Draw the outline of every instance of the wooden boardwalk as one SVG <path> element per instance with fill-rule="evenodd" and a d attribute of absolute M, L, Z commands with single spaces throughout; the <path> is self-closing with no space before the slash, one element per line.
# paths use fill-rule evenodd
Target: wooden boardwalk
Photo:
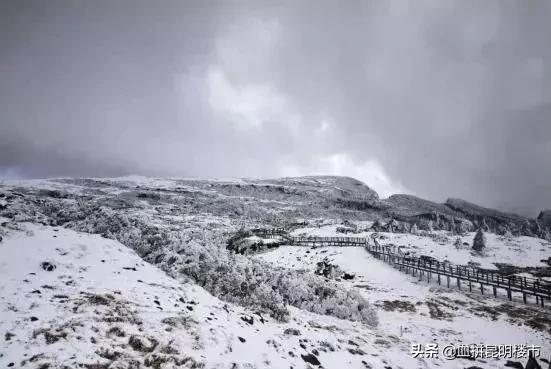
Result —
<path fill-rule="evenodd" d="M 402 253 L 399 247 L 393 246 L 384 246 L 370 243 L 368 238 L 354 237 L 290 237 L 284 228 L 274 228 L 272 229 L 258 229 L 252 230 L 253 234 L 269 238 L 279 238 L 291 245 L 296 246 L 319 247 L 335 246 L 344 247 L 362 247 L 377 258 L 389 263 L 400 270 L 431 282 L 435 279 L 439 285 L 445 284 L 448 288 L 455 284 L 458 289 L 480 290 L 483 295 L 487 292 L 486 288 L 490 288 L 490 294 L 497 298 L 498 290 L 504 290 L 509 300 L 513 299 L 513 293 L 521 294 L 524 302 L 527 303 L 527 296 L 534 296 L 538 305 L 544 306 L 544 299 L 551 300 L 551 283 L 540 279 L 523 277 L 512 275 L 507 276 L 494 271 L 471 267 L 456 265 L 446 262 L 441 262 L 431 258 L 410 256 Z"/>
<path fill-rule="evenodd" d="M 364 247 L 367 245 L 367 239 L 358 237 L 290 237 L 290 244 L 296 246 L 324 247 L 329 246 L 339 246 L 344 247 L 346 246 L 359 247 L 357 246 Z"/>
<path fill-rule="evenodd" d="M 515 276 L 506 276 L 494 271 L 464 266 L 455 265 L 445 262 L 441 262 L 428 258 L 407 256 L 401 253 L 398 249 L 386 246 L 374 245 L 367 245 L 366 250 L 378 258 L 389 263 L 400 270 L 431 282 L 435 277 L 439 285 L 445 282 L 447 287 L 451 286 L 451 281 L 455 282 L 458 289 L 468 288 L 471 293 L 474 289 L 479 290 L 484 295 L 486 286 L 490 288 L 495 298 L 499 289 L 505 290 L 508 300 L 512 300 L 512 293 L 522 293 L 523 302 L 527 304 L 527 296 L 534 296 L 537 304 L 544 306 L 544 299 L 551 299 L 551 283 L 539 279 Z"/>
<path fill-rule="evenodd" d="M 287 239 L 288 237 L 288 232 L 283 228 L 254 228 L 256 229 L 251 229 L 251 232 L 255 235 L 264 238 L 283 238 Z"/>

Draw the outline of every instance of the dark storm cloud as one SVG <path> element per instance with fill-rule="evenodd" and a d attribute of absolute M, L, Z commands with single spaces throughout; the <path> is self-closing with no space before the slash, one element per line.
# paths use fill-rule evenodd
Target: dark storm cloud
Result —
<path fill-rule="evenodd" d="M 551 8 L 548 1 L 510 2 L 455 1 L 379 2 L 375 1 L 267 2 L 6 1 L 0 4 L 0 175 L 10 167 L 25 176 L 150 174 L 154 175 L 249 176 L 331 172 L 359 177 L 383 193 L 405 190 L 439 201 L 451 196 L 534 215 L 537 209 L 551 206 L 551 48 L 549 43 Z"/>

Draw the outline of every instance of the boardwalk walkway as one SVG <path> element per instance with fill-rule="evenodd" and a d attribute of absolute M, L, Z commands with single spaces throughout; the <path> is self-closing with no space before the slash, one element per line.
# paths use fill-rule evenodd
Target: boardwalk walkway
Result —
<path fill-rule="evenodd" d="M 290 244 L 296 246 L 310 246 L 315 247 L 338 246 L 346 246 L 365 247 L 367 244 L 367 238 L 351 237 L 290 237 Z"/>
<path fill-rule="evenodd" d="M 507 276 L 494 271 L 471 267 L 456 265 L 446 262 L 440 262 L 431 258 L 410 256 L 402 253 L 399 247 L 375 244 L 371 244 L 368 238 L 352 237 L 290 237 L 282 227 L 269 230 L 253 230 L 253 233 L 270 238 L 280 238 L 290 245 L 298 246 L 319 247 L 335 246 L 348 247 L 364 247 L 366 251 L 404 272 L 417 276 L 422 280 L 426 279 L 428 283 L 436 279 L 439 285 L 445 283 L 448 288 L 454 281 L 457 288 L 468 288 L 472 293 L 473 289 L 480 291 L 483 295 L 487 292 L 486 287 L 491 288 L 491 293 L 495 298 L 499 289 L 504 290 L 509 300 L 512 300 L 512 293 L 522 293 L 523 302 L 527 303 L 527 296 L 534 296 L 537 304 L 544 306 L 544 299 L 551 300 L 551 283 L 540 279 L 523 277 L 512 275 Z"/>
<path fill-rule="evenodd" d="M 479 289 L 484 296 L 485 287 L 490 287 L 494 296 L 497 297 L 498 288 L 506 291 L 508 299 L 512 301 L 512 293 L 521 293 L 525 304 L 528 296 L 534 296 L 537 304 L 544 306 L 544 299 L 551 299 L 551 283 L 535 278 L 520 277 L 515 275 L 507 276 L 501 274 L 496 271 L 457 265 L 421 257 L 414 257 L 405 255 L 388 246 L 368 245 L 365 249 L 378 258 L 394 266 L 400 270 L 431 282 L 435 277 L 440 285 L 445 282 L 448 288 L 453 280 L 458 288 L 468 288 L 471 293 L 473 289 Z"/>

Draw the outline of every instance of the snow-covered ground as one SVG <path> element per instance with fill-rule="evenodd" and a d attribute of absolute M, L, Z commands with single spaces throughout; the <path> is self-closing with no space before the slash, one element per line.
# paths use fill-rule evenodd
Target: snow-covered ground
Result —
<path fill-rule="evenodd" d="M 542 352 L 551 355 L 551 343 L 549 331 L 536 330 L 514 317 L 514 310 L 505 314 L 484 314 L 494 308 L 500 309 L 503 305 L 503 301 L 483 298 L 475 294 L 469 294 L 432 285 L 397 270 L 377 259 L 360 247 L 335 247 L 315 248 L 284 246 L 270 252 L 255 256 L 264 261 L 294 269 L 307 269 L 313 272 L 318 262 L 325 260 L 342 268 L 344 272 L 354 274 L 355 279 L 339 281 L 348 288 L 357 289 L 379 308 L 379 329 L 396 336 L 410 344 L 423 344 L 437 342 L 441 347 L 447 344 L 465 344 L 508 345 L 521 344 L 542 346 Z M 450 361 L 439 358 L 430 363 L 428 367 L 455 368 L 474 366 L 473 361 Z M 505 363 L 503 360 L 481 361 L 475 365 L 487 368 L 502 368 Z M 517 308 L 535 315 L 537 308 L 518 304 Z M 411 367 L 415 367 L 416 363 L 410 363 Z"/>
<path fill-rule="evenodd" d="M 521 267 L 534 266 L 546 266 L 542 261 L 551 255 L 551 243 L 545 240 L 524 236 L 508 238 L 491 233 L 485 235 L 487 241 L 484 255 L 473 253 L 471 249 L 475 232 L 471 232 L 463 236 L 446 236 L 443 232 L 437 232 L 434 238 L 403 234 L 386 233 L 384 243 L 390 243 L 403 246 L 407 250 L 419 254 L 429 255 L 441 260 L 448 260 L 454 263 L 464 265 L 470 262 L 475 262 L 488 269 L 496 269 L 494 263 L 505 263 Z M 462 247 L 458 248 L 452 244 L 457 237 L 461 239 Z"/>
<path fill-rule="evenodd" d="M 550 356 L 551 309 L 497 299 L 421 282 L 372 257 L 362 248 L 333 248 L 280 247 L 252 256 L 235 255 L 226 249 L 228 238 L 243 229 L 307 223 L 311 226 L 293 230 L 293 235 L 342 236 L 336 228 L 349 229 L 353 221 L 360 231 L 346 236 L 371 237 L 369 214 L 328 205 L 344 189 L 355 196 L 374 195 L 355 181 L 341 178 L 219 181 L 128 177 L 113 179 L 73 179 L 0 182 L 0 367 L 52 369 L 82 367 L 92 369 L 197 367 L 216 368 L 418 368 L 502 368 L 506 359 L 475 361 L 413 358 L 411 344 L 509 344 L 542 346 L 542 359 Z M 484 257 L 470 253 L 473 233 L 462 237 L 460 247 L 454 247 L 455 237 L 441 231 L 420 235 L 379 233 L 379 243 L 403 246 L 404 250 L 459 264 L 474 262 L 491 269 L 499 262 L 520 266 L 545 266 L 540 260 L 549 257 L 550 244 L 540 239 L 525 237 L 503 238 L 487 233 L 488 246 Z M 345 280 L 328 280 L 313 274 L 322 260 L 355 277 Z M 288 322 L 273 313 L 288 309 Z M 244 242 L 259 242 L 259 237 L 251 237 Z"/>
<path fill-rule="evenodd" d="M 47 226 L 24 224 L 24 230 L 13 232 L 0 243 L 0 333 L 0 367 L 14 367 L 69 368 L 85 365 L 90 368 L 185 367 L 272 368 L 305 367 L 307 356 L 313 353 L 325 368 L 410 368 L 409 346 L 400 340 L 396 334 L 382 329 L 371 329 L 361 324 L 309 313 L 291 308 L 291 320 L 287 323 L 278 323 L 253 311 L 222 302 L 197 286 L 177 281 L 141 259 L 131 250 L 117 242 L 93 235 Z"/>
<path fill-rule="evenodd" d="M 424 255 L 431 256 L 441 261 L 447 260 L 455 264 L 466 265 L 470 262 L 478 263 L 481 267 L 489 269 L 496 269 L 495 263 L 505 263 L 520 267 L 547 266 L 543 261 L 551 256 L 551 242 L 542 239 L 524 236 L 516 237 L 506 237 L 486 232 L 486 249 L 483 255 L 472 252 L 472 245 L 475 232 L 470 232 L 463 236 L 451 235 L 447 232 L 441 231 L 436 231 L 428 235 L 417 235 L 397 233 L 379 232 L 379 243 L 383 245 L 388 244 L 402 246 L 404 252 L 408 251 L 416 255 Z M 306 234 L 314 236 L 331 237 L 337 236 L 370 237 L 373 232 L 361 231 L 357 233 L 345 235 L 337 232 L 338 224 L 330 224 L 320 227 L 307 227 L 296 229 L 291 234 L 296 235 Z M 459 237 L 461 247 L 457 247 L 453 244 Z M 366 228 L 360 226 L 359 230 Z"/>

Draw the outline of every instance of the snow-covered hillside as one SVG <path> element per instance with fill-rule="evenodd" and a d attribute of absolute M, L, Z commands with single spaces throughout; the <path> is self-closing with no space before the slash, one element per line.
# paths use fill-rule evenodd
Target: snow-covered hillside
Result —
<path fill-rule="evenodd" d="M 315 249 L 287 246 L 268 253 L 261 254 L 257 257 L 272 263 L 286 265 L 290 268 L 315 270 L 317 263 L 324 260 L 341 268 L 344 272 L 354 275 L 354 279 L 339 281 L 348 288 L 356 289 L 368 297 L 378 308 L 380 320 L 379 328 L 388 334 L 392 334 L 409 343 L 427 343 L 431 342 L 459 344 L 464 343 L 483 343 L 487 345 L 513 344 L 542 345 L 545 352 L 551 352 L 551 345 L 549 333 L 550 325 L 541 330 L 531 328 L 529 320 L 540 314 L 538 308 L 531 306 L 509 307 L 502 299 L 488 300 L 476 294 L 468 294 L 430 284 L 391 268 L 362 249 L 353 247 L 331 247 Z M 452 362 L 441 359 L 430 363 L 429 367 L 456 368 L 469 367 L 469 359 L 462 362 Z M 485 368 L 502 368 L 505 362 L 498 360 L 476 364 Z"/>
<path fill-rule="evenodd" d="M 408 367 L 409 347 L 396 336 L 361 324 L 291 309 L 291 319 L 286 323 L 279 322 L 260 312 L 225 303 L 214 297 L 198 286 L 173 279 L 154 266 L 143 261 L 137 254 L 120 243 L 100 237 L 56 227 L 25 224 L 22 230 L 11 234 L 0 245 L 0 274 L 2 278 L 0 289 L 0 331 L 3 335 L 0 347 L 0 367 L 52 368 L 85 366 L 91 368 L 185 367 L 194 368 L 208 367 L 233 368 L 237 367 L 272 368 L 304 367 L 307 362 L 319 363 L 328 368 L 342 367 L 359 368 Z M 380 355 L 391 346 L 393 355 Z"/>
<path fill-rule="evenodd" d="M 284 227 L 294 235 L 342 236 L 345 231 L 356 237 L 377 237 L 380 243 L 402 246 L 404 251 L 460 264 L 475 263 L 488 268 L 546 277 L 551 245 L 541 237 L 518 236 L 540 224 L 482 210 L 489 218 L 478 223 L 480 227 L 505 227 L 507 235 L 486 232 L 487 248 L 483 256 L 470 251 L 474 233 L 464 229 L 475 225 L 478 214 L 461 217 L 462 212 L 426 201 L 417 209 L 420 200 L 405 196 L 383 201 L 362 182 L 342 177 L 307 177 L 266 180 L 226 180 L 154 179 L 135 176 L 111 179 L 71 179 L 0 182 L 0 318 L 0 367 L 47 368 L 142 368 L 198 367 L 215 368 L 294 368 L 313 367 L 336 368 L 503 368 L 507 359 L 448 360 L 412 357 L 411 348 L 413 344 L 508 344 L 541 346 L 543 360 L 551 356 L 551 309 L 482 296 L 423 283 L 374 258 L 362 248 L 317 248 L 280 246 L 255 255 L 238 255 L 227 249 L 227 241 L 242 229 Z M 434 208 L 447 213 L 425 215 Z M 478 209 L 461 204 L 470 214 Z M 409 233 L 414 223 L 421 230 Z M 319 273 L 326 266 L 332 273 Z M 525 364 L 526 359 L 510 359 Z M 249 242 L 260 242 L 255 235 Z"/>

